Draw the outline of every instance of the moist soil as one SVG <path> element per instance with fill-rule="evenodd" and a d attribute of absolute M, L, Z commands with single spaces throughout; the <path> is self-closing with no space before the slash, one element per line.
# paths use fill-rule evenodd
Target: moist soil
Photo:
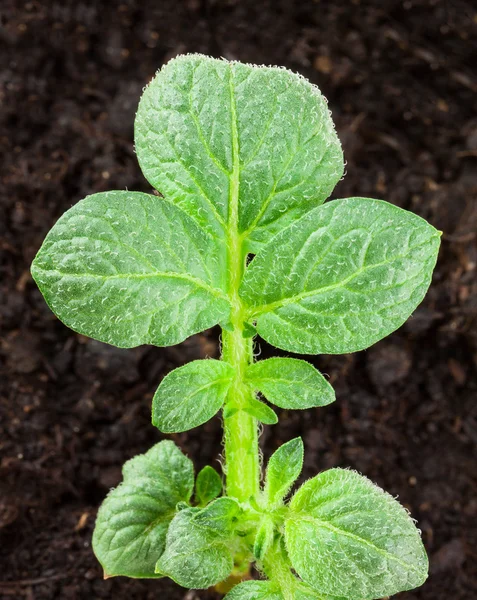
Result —
<path fill-rule="evenodd" d="M 420 214 L 444 232 L 440 257 L 431 290 L 408 324 L 368 351 L 344 356 L 323 356 L 311 359 L 330 379 L 337 391 L 337 403 L 319 410 L 281 411 L 279 425 L 264 428 L 260 441 L 265 459 L 282 443 L 300 434 L 307 445 L 303 479 L 334 466 L 351 467 L 366 475 L 400 499 L 418 521 L 432 562 L 430 580 L 419 590 L 400 595 L 407 600 L 469 600 L 477 596 L 477 414 L 476 395 L 477 221 L 476 12 L 470 1 L 307 1 L 265 0 L 111 1 L 3 1 L 0 10 L 1 115 L 0 124 L 2 218 L 0 224 L 1 277 L 0 416 L 0 599 L 181 599 L 218 598 L 212 591 L 188 592 L 167 581 L 104 580 L 90 546 L 96 510 L 110 488 L 118 484 L 122 462 L 162 439 L 150 422 L 151 395 L 165 374 L 192 359 L 218 356 L 218 330 L 210 330 L 175 347 L 120 350 L 72 333 L 50 313 L 29 275 L 29 266 L 47 231 L 64 211 L 87 194 L 110 189 L 151 190 L 141 173 L 133 150 L 133 117 L 142 88 L 164 62 L 179 53 L 195 51 L 255 63 L 284 65 L 304 74 L 321 87 L 330 104 L 347 159 L 347 175 L 334 192 L 334 198 L 357 195 L 382 198 Z M 218 462 L 222 450 L 220 421 L 218 417 L 198 429 L 172 437 L 194 461 L 197 469 Z M 275 352 L 259 339 L 257 349 L 265 357 Z"/>

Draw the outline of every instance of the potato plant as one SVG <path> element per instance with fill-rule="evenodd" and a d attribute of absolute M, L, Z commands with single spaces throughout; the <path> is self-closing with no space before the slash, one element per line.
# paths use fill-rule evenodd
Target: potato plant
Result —
<path fill-rule="evenodd" d="M 427 577 L 428 562 L 420 534 L 409 514 L 396 500 L 355 471 L 333 468 L 307 481 L 288 499 L 302 468 L 304 448 L 300 437 L 287 442 L 273 454 L 262 477 L 258 438 L 259 424 L 272 425 L 279 419 L 271 405 L 288 410 L 327 406 L 336 399 L 331 385 L 309 362 L 288 356 L 255 361 L 254 340 L 257 335 L 286 352 L 302 354 L 343 354 L 365 349 L 401 326 L 422 300 L 429 286 L 438 251 L 440 233 L 418 216 L 380 200 L 357 197 L 324 202 L 344 173 L 343 155 L 326 102 L 317 88 L 301 77 L 281 68 L 255 66 L 189 54 L 170 61 L 144 90 L 135 121 L 136 152 L 144 175 L 160 196 L 122 190 L 88 195 L 63 215 L 48 234 L 32 266 L 32 274 L 52 311 L 74 331 L 125 349 L 144 344 L 168 347 L 217 324 L 221 327 L 221 359 L 196 360 L 171 372 L 161 381 L 152 402 L 152 423 L 165 435 L 198 427 L 222 410 L 225 453 L 223 476 L 207 466 L 195 478 L 192 461 L 167 439 L 124 464 L 122 483 L 109 493 L 98 513 L 92 546 L 107 576 L 146 578 L 169 577 L 185 588 L 204 589 L 222 582 L 243 581 L 228 591 L 227 600 L 357 600 L 382 598 L 421 585 Z M 252 563 L 261 578 L 247 579 Z"/>

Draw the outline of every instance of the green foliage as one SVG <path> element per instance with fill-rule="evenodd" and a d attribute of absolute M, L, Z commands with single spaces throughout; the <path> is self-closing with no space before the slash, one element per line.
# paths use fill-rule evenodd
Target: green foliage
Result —
<path fill-rule="evenodd" d="M 209 466 L 198 473 L 193 507 L 194 474 L 192 464 L 171 441 L 164 441 L 123 465 L 123 482 L 109 494 L 98 513 L 92 546 L 107 576 L 169 577 L 182 586 L 200 589 L 246 576 L 253 561 L 266 580 L 242 582 L 226 595 L 228 600 L 372 600 L 421 585 L 427 575 L 427 559 L 419 533 L 409 515 L 395 500 L 357 473 L 333 468 L 304 483 L 289 503 L 284 502 L 303 466 L 303 443 L 299 437 L 284 444 L 270 458 L 262 487 L 257 424 L 276 424 L 278 415 L 256 395 L 283 409 L 323 407 L 336 400 L 331 384 L 309 363 L 295 358 L 272 358 L 255 363 L 254 338 L 258 334 L 273 345 L 290 352 L 339 354 L 365 349 L 402 325 L 421 301 L 429 285 L 438 252 L 440 234 L 420 217 L 379 200 L 353 197 L 322 205 L 344 172 L 343 155 L 325 99 L 314 85 L 284 69 L 248 65 L 189 54 L 171 61 L 155 77 L 142 95 L 135 123 L 136 152 L 146 178 L 160 192 L 159 196 L 126 191 L 91 194 L 64 214 L 48 234 L 32 265 L 32 274 L 51 309 L 66 324 L 79 333 L 121 347 L 172 345 L 215 325 L 222 327 L 222 360 L 194 361 L 167 374 L 153 397 L 152 423 L 164 433 L 179 433 L 203 424 L 223 408 L 225 496 L 220 475 Z"/>
<path fill-rule="evenodd" d="M 271 517 L 263 519 L 257 531 L 253 547 L 253 555 L 258 561 L 262 561 L 271 547 L 274 539 L 274 523 Z"/>
<path fill-rule="evenodd" d="M 245 374 L 246 381 L 250 383 L 251 387 L 263 394 L 269 402 L 286 409 L 303 409 L 327 405 L 335 400 L 335 393 L 332 387 L 328 382 L 311 364 L 299 359 L 274 357 L 251 364 Z"/>
<path fill-rule="evenodd" d="M 182 501 L 187 502 L 191 498 L 194 482 L 193 464 L 171 441 L 162 441 L 149 450 L 146 454 L 137 456 L 126 463 L 123 468 L 123 481 L 116 489 L 112 490 L 102 505 L 98 513 L 93 539 L 93 549 L 107 576 L 124 575 L 137 578 L 156 577 L 155 565 L 164 548 L 168 527 L 176 512 L 176 505 Z"/>
<path fill-rule="evenodd" d="M 197 475 L 195 487 L 195 497 L 198 504 L 204 506 L 216 498 L 222 491 L 222 479 L 215 469 L 209 466 L 205 466 Z"/>
<path fill-rule="evenodd" d="M 292 352 L 341 354 L 364 349 L 386 336 L 403 324 L 422 300 L 429 286 L 439 247 L 439 232 L 418 216 L 382 201 L 362 198 L 351 198 L 331 202 L 310 212 L 277 235 L 254 259 L 245 274 L 241 290 L 242 299 L 250 305 L 250 314 L 257 319 L 257 332 L 272 345 Z"/>
<path fill-rule="evenodd" d="M 246 581 L 234 587 L 230 593 L 226 596 L 225 600 L 284 600 L 277 583 L 266 581 Z"/>
<path fill-rule="evenodd" d="M 179 343 L 191 335 L 228 319 L 230 305 L 222 290 L 224 274 L 223 254 L 217 242 L 211 239 L 180 209 L 164 199 L 136 192 L 114 191 L 95 194 L 87 197 L 65 213 L 48 234 L 32 265 L 32 274 L 51 309 L 67 325 L 77 332 L 120 347 L 129 348 L 143 344 L 165 346 Z"/>
<path fill-rule="evenodd" d="M 193 507 L 179 512 L 174 518 L 169 527 L 166 540 L 166 548 L 156 566 L 156 572 L 168 576 L 183 587 L 195 589 L 205 589 L 222 581 L 230 575 L 233 567 L 233 539 L 228 532 L 208 527 L 203 527 L 194 520 L 199 511 Z"/>
<path fill-rule="evenodd" d="M 414 588 L 422 584 L 427 577 L 428 561 L 419 533 L 406 510 L 388 494 L 357 473 L 341 469 L 331 469 L 308 481 L 292 498 L 286 524 L 286 545 L 293 567 L 303 580 L 313 587 L 325 593 L 351 598 L 376 599 Z"/>
<path fill-rule="evenodd" d="M 247 243 L 248 251 L 255 251 L 290 223 L 312 208 L 323 203 L 343 174 L 344 167 L 342 152 L 325 100 L 317 88 L 301 77 L 283 69 L 231 63 L 198 55 L 187 55 L 169 62 L 146 88 L 140 102 L 135 124 L 135 144 L 139 163 L 148 181 L 195 219 L 198 224 L 213 236 L 221 240 L 226 237 L 234 196 L 233 189 L 237 178 L 238 233 Z"/>
<path fill-rule="evenodd" d="M 222 497 L 215 500 L 210 504 L 195 515 L 194 520 L 196 524 L 223 532 L 233 530 L 238 520 L 238 516 L 241 511 L 240 505 L 235 499 L 227 497 Z"/>
<path fill-rule="evenodd" d="M 278 418 L 275 412 L 268 406 L 264 403 L 251 396 L 248 400 L 247 404 L 244 408 L 245 411 L 254 417 L 259 421 L 265 424 L 269 425 L 273 425 L 278 422 Z"/>
<path fill-rule="evenodd" d="M 283 500 L 300 474 L 303 466 L 304 448 L 301 438 L 295 438 L 279 447 L 277 451 L 272 455 L 267 466 L 264 491 L 265 500 L 268 506 L 274 506 Z"/>
<path fill-rule="evenodd" d="M 164 433 L 182 432 L 203 424 L 215 415 L 223 405 L 234 376 L 234 367 L 223 361 L 210 359 L 193 361 L 171 372 L 164 378 L 154 396 L 152 408 L 152 423 Z"/>

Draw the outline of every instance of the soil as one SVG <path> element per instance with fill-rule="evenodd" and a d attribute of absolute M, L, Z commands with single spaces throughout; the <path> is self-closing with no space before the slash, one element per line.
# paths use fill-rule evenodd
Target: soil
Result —
<path fill-rule="evenodd" d="M 150 398 L 164 374 L 194 358 L 218 355 L 218 331 L 212 330 L 171 348 L 116 349 L 72 333 L 50 313 L 29 275 L 29 265 L 49 228 L 68 207 L 89 193 L 110 189 L 150 190 L 139 169 L 133 150 L 133 117 L 142 88 L 165 61 L 179 53 L 195 51 L 256 63 L 284 65 L 309 77 L 328 97 L 347 158 L 347 174 L 333 196 L 377 196 L 422 215 L 445 233 L 432 288 L 410 322 L 365 353 L 312 359 L 336 386 L 338 401 L 325 409 L 280 413 L 279 425 L 265 428 L 260 440 L 265 458 L 282 442 L 301 434 L 306 444 L 305 478 L 331 466 L 351 466 L 398 496 L 418 520 L 431 560 L 431 576 L 422 589 L 402 594 L 403 600 L 469 600 L 477 595 L 477 332 L 476 321 L 477 299 L 477 78 L 476 74 L 477 14 L 470 0 L 343 1 L 239 0 L 128 0 L 104 2 L 77 0 L 3 0 L 0 10 L 0 98 L 1 198 L 0 247 L 1 254 L 0 439 L 0 599 L 216 599 L 214 592 L 189 592 L 165 581 L 104 580 L 90 544 L 96 509 L 110 488 L 118 483 L 123 462 L 162 438 L 150 423 Z M 222 448 L 219 418 L 174 440 L 194 459 L 197 468 L 216 463 Z M 259 347 L 265 357 L 275 352 L 260 340 Z"/>

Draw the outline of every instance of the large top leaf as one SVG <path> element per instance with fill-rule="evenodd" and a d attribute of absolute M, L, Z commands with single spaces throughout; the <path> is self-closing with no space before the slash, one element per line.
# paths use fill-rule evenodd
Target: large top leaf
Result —
<path fill-rule="evenodd" d="M 126 463 L 123 468 L 123 482 L 109 494 L 99 510 L 93 537 L 93 549 L 107 576 L 122 575 L 133 577 L 157 577 L 155 566 L 164 549 L 167 530 L 176 512 L 176 504 L 190 500 L 194 483 L 193 464 L 171 441 L 162 441 L 149 450 L 146 454 L 137 456 Z"/>
<path fill-rule="evenodd" d="M 120 347 L 133 347 L 141 344 L 172 345 L 227 318 L 230 306 L 223 293 L 224 262 L 222 246 L 200 229 L 190 217 L 173 204 L 155 196 L 133 192 L 112 191 L 88 196 L 64 214 L 47 236 L 32 265 L 32 274 L 50 307 L 63 322 L 77 332 Z"/>
<path fill-rule="evenodd" d="M 297 492 L 290 503 L 290 511 L 286 524 L 286 544 L 293 567 L 303 580 L 320 592 L 350 598 L 377 599 L 419 586 L 426 580 L 428 565 L 427 556 L 418 531 L 406 510 L 388 494 L 357 473 L 341 469 L 332 469 L 321 474 L 305 483 Z"/>
<path fill-rule="evenodd" d="M 195 55 L 185 55 L 172 60 L 157 74 L 142 96 L 135 123 L 136 150 L 141 167 L 148 181 L 168 198 L 178 204 L 206 229 L 219 237 L 230 227 L 250 241 L 250 250 L 267 241 L 278 231 L 311 208 L 320 204 L 326 199 L 343 173 L 343 157 L 326 102 L 317 88 L 301 77 L 286 70 L 272 67 L 260 67 Z"/>
<path fill-rule="evenodd" d="M 270 343 L 282 349 L 303 353 L 328 353 L 337 354 L 357 351 L 366 348 L 401 326 L 422 300 L 429 285 L 439 246 L 440 233 L 420 217 L 383 201 L 363 198 L 352 198 L 333 201 L 310 212 L 277 235 L 254 259 L 246 271 L 241 291 L 242 298 L 250 305 L 250 318 L 257 318 L 257 332 Z"/>

